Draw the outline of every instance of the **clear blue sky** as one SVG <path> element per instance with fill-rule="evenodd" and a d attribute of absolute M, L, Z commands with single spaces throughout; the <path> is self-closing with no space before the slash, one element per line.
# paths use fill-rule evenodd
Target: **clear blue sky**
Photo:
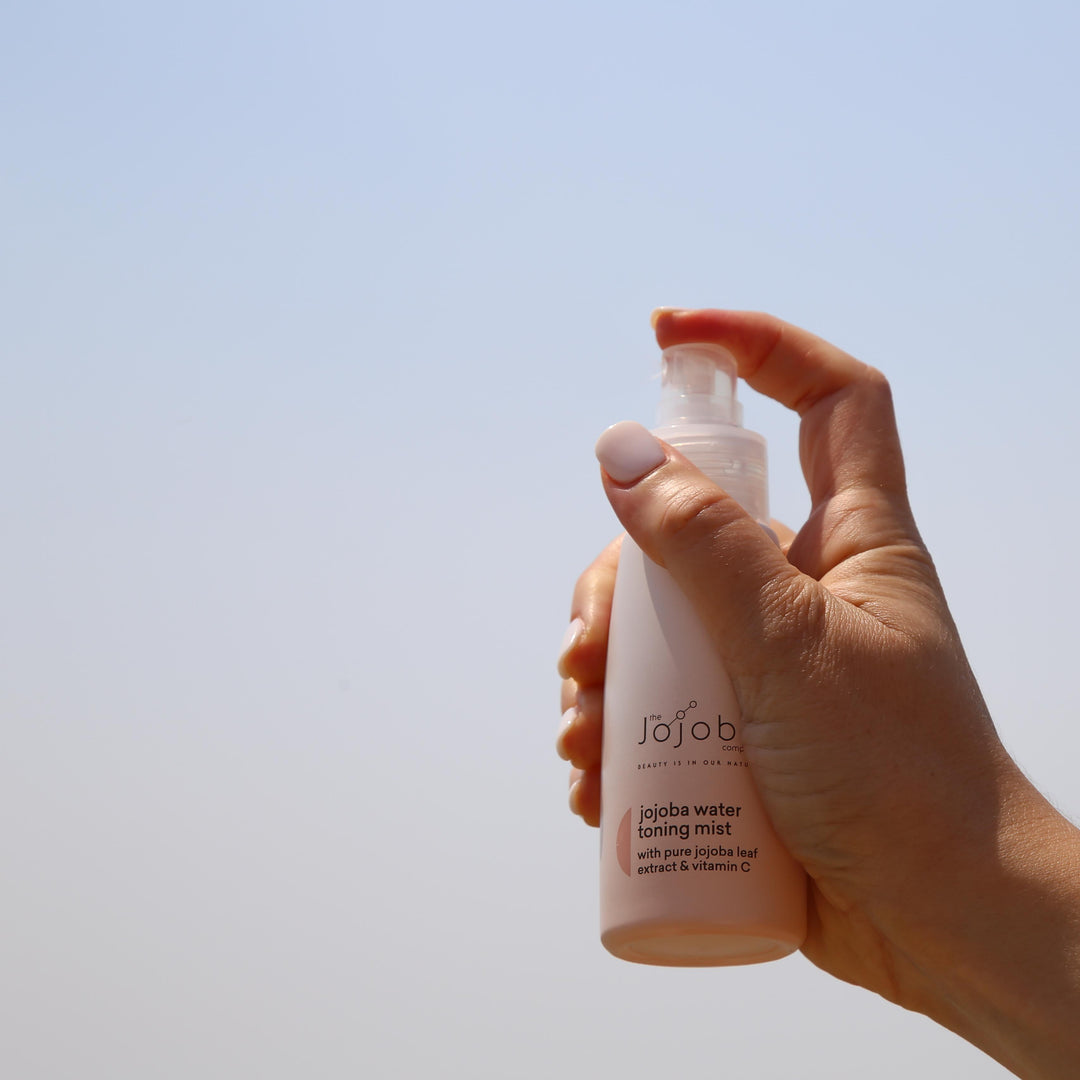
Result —
<path fill-rule="evenodd" d="M 595 838 L 565 812 L 565 772 L 552 751 L 558 711 L 554 663 L 574 577 L 615 529 L 590 451 L 598 431 L 619 418 L 651 419 L 656 392 L 648 313 L 657 304 L 759 307 L 810 327 L 887 371 L 894 384 L 914 503 L 1003 736 L 1028 770 L 1068 813 L 1079 814 L 1074 556 L 1077 369 L 1072 307 L 1080 278 L 1078 9 L 1071 3 L 456 3 L 39 3 L 0 5 L 0 513 L 3 517 L 0 820 L 3 902 L 0 1071 L 20 1080 L 157 1078 L 738 1076 L 758 1079 L 1000 1077 L 1003 1071 L 950 1035 L 823 975 L 801 959 L 717 973 L 639 969 L 610 959 L 597 942 Z M 747 394 L 746 419 L 771 441 L 774 513 L 795 525 L 804 510 L 791 417 Z"/>

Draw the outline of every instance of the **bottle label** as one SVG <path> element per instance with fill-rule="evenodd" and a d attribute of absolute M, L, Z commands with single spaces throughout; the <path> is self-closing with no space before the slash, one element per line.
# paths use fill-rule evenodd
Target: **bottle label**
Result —
<path fill-rule="evenodd" d="M 611 758 L 623 757 L 621 765 L 609 763 L 638 794 L 637 803 L 624 810 L 616 831 L 616 860 L 626 876 L 681 873 L 747 874 L 753 871 L 761 845 L 740 841 L 751 816 L 745 812 L 747 777 L 731 775 L 730 770 L 748 769 L 737 723 L 719 711 L 706 717 L 695 697 L 673 712 L 651 711 L 640 717 L 634 748 Z M 622 785 L 609 775 L 612 797 Z M 612 727 L 629 731 L 629 725 L 615 723 Z"/>

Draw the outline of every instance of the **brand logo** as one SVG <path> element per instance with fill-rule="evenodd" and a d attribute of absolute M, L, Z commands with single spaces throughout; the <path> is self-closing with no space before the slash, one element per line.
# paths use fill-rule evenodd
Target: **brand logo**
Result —
<path fill-rule="evenodd" d="M 700 743 L 714 740 L 726 744 L 735 739 L 737 734 L 735 725 L 718 714 L 714 723 L 701 718 L 687 723 L 687 715 L 690 710 L 697 708 L 697 701 L 691 700 L 685 708 L 678 710 L 670 721 L 664 720 L 663 714 L 653 714 L 643 717 L 643 734 L 637 745 L 643 745 L 650 742 L 669 744 L 671 749 L 677 749 L 683 745 L 686 737 Z"/>

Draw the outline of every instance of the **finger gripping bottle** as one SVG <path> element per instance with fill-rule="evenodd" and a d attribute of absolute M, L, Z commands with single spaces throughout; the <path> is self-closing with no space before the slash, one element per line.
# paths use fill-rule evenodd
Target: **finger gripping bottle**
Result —
<path fill-rule="evenodd" d="M 600 880 L 602 944 L 617 957 L 641 963 L 674 966 L 708 966 L 752 963 L 779 958 L 799 948 L 806 933 L 806 879 L 803 871 L 780 843 L 764 811 L 742 741 L 742 720 L 732 684 L 691 604 L 667 572 L 655 564 L 627 536 L 622 545 L 614 593 L 605 686 Z M 666 349 L 662 358 L 662 390 L 656 435 L 675 447 L 739 502 L 750 516 L 768 521 L 765 444 L 762 436 L 742 428 L 734 358 L 721 346 L 691 343 Z"/>

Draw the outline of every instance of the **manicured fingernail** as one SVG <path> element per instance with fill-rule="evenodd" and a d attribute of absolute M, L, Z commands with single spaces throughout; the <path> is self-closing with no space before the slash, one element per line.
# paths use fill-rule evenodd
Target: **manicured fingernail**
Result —
<path fill-rule="evenodd" d="M 576 707 L 571 707 L 563 713 L 559 730 L 556 741 L 556 751 L 559 757 L 565 760 L 569 760 L 569 753 L 566 749 L 565 744 L 565 739 L 569 730 L 573 725 L 578 715 L 578 711 Z"/>
<path fill-rule="evenodd" d="M 568 802 L 571 812 L 580 816 L 580 808 L 581 782 L 583 774 L 576 770 L 571 773 L 568 797 Z"/>
<path fill-rule="evenodd" d="M 607 429 L 596 443 L 595 452 L 600 464 L 612 479 L 621 484 L 634 484 L 667 460 L 666 451 L 654 436 L 643 426 L 633 421 L 623 421 Z"/>
<path fill-rule="evenodd" d="M 567 655 L 581 636 L 585 628 L 582 618 L 578 617 L 571 621 L 565 633 L 560 646 L 557 663 L 559 674 L 564 678 L 568 677 L 564 669 L 564 662 Z"/>
<path fill-rule="evenodd" d="M 661 317 L 666 314 L 686 310 L 678 307 L 672 307 L 662 306 L 654 309 L 651 314 L 650 321 L 652 328 L 655 329 L 658 322 Z"/>

